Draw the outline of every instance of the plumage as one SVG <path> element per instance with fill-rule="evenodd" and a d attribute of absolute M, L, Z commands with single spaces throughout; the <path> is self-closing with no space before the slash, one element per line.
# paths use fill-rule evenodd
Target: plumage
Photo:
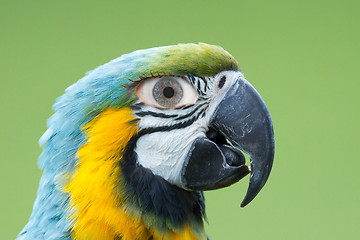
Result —
<path fill-rule="evenodd" d="M 192 239 L 207 239 L 203 226 L 205 208 L 202 189 L 190 189 L 184 177 L 190 162 L 196 139 L 206 138 L 213 116 L 217 111 L 217 107 L 231 87 L 239 80 L 246 81 L 239 71 L 237 62 L 229 53 L 217 46 L 201 44 L 182 44 L 136 51 L 122 56 L 89 72 L 81 79 L 66 90 L 53 107 L 56 113 L 47 121 L 48 129 L 40 139 L 43 151 L 39 158 L 39 166 L 43 171 L 32 213 L 28 223 L 19 235 L 17 239 Z M 169 77 L 166 87 L 177 86 L 168 91 L 161 103 L 172 98 L 174 94 L 178 94 L 184 105 L 167 107 L 148 104 L 148 97 L 139 96 L 138 88 L 146 82 L 153 78 L 154 84 L 163 81 L 165 76 Z M 191 100 L 187 84 L 195 90 L 196 99 Z M 247 170 L 237 174 L 237 181 L 249 172 Z M 149 98 L 163 97 L 154 94 L 153 89 Z M 237 172 L 240 166 L 232 166 Z M 225 179 L 235 179 L 229 175 Z M 242 169 L 248 168 L 243 164 Z"/>

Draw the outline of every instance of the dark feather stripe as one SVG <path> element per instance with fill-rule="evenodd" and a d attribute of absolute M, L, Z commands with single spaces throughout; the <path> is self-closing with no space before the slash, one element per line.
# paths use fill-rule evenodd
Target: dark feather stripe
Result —
<path fill-rule="evenodd" d="M 206 94 L 199 88 L 196 89 L 199 95 L 201 96 L 205 96 Z"/>
<path fill-rule="evenodd" d="M 181 120 L 189 117 L 196 113 L 198 110 L 200 108 L 206 104 L 204 103 L 202 104 L 201 104 L 194 109 L 194 110 L 189 113 L 182 116 L 177 117 L 177 118 L 174 119 L 176 120 Z"/>
<path fill-rule="evenodd" d="M 197 81 L 197 89 L 201 90 L 201 86 L 200 81 Z"/>
<path fill-rule="evenodd" d="M 142 112 L 135 112 L 136 115 L 140 117 L 149 116 L 157 117 L 162 118 L 175 118 L 179 116 L 177 114 L 169 115 L 163 113 L 159 113 L 148 111 L 144 111 Z"/>
<path fill-rule="evenodd" d="M 132 201 L 129 203 L 139 208 L 145 216 L 148 212 L 152 216 L 159 216 L 154 222 L 158 224 L 157 228 L 179 228 L 186 225 L 198 224 L 202 226 L 205 213 L 205 208 L 203 194 L 199 191 L 187 191 L 169 183 L 159 176 L 153 174 L 150 170 L 143 167 L 137 163 L 137 153 L 134 151 L 138 137 L 140 136 L 136 135 L 131 138 L 128 144 L 125 152 L 123 156 L 123 160 L 119 162 L 126 184 L 127 201 Z"/>
<path fill-rule="evenodd" d="M 193 123 L 194 123 L 197 118 L 198 118 L 198 114 L 197 116 L 192 118 L 187 121 L 178 123 L 171 126 L 170 126 L 153 127 L 141 129 L 138 134 L 139 137 L 144 135 L 156 132 L 161 132 L 170 131 L 176 129 L 181 129 L 189 126 Z"/>
<path fill-rule="evenodd" d="M 194 75 L 188 74 L 190 75 L 187 75 L 188 78 L 191 83 L 195 86 L 195 82 L 196 82 Z"/>
<path fill-rule="evenodd" d="M 133 105 L 129 107 L 130 109 L 135 110 L 141 110 L 141 107 L 134 105 Z"/>
<path fill-rule="evenodd" d="M 203 79 L 205 85 L 204 86 L 204 90 L 202 91 L 206 92 L 209 88 L 208 85 L 208 81 L 207 81 Z"/>
<path fill-rule="evenodd" d="M 133 104 L 132 107 L 135 106 L 136 107 L 140 107 L 146 105 L 142 102 L 140 102 Z"/>
<path fill-rule="evenodd" d="M 195 105 L 193 104 L 189 105 L 187 105 L 176 108 L 174 109 L 176 109 L 179 110 L 177 109 L 185 110 L 193 107 Z"/>
<path fill-rule="evenodd" d="M 191 74 L 190 74 L 188 75 L 187 76 L 189 80 L 195 88 L 199 95 L 204 96 L 205 94 L 205 88 L 204 86 L 204 91 L 201 90 L 201 85 L 200 80 L 205 84 L 203 85 L 207 86 L 206 80 L 202 78 Z"/>

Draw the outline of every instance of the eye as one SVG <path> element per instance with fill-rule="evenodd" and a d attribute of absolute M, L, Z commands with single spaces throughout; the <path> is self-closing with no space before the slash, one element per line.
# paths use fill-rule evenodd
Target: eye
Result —
<path fill-rule="evenodd" d="M 137 95 L 141 101 L 148 105 L 161 108 L 173 108 L 180 107 L 186 105 L 190 105 L 195 103 L 198 97 L 197 93 L 193 86 L 187 81 L 179 77 L 173 77 L 167 76 L 165 77 L 148 79 L 138 85 L 135 90 Z"/>

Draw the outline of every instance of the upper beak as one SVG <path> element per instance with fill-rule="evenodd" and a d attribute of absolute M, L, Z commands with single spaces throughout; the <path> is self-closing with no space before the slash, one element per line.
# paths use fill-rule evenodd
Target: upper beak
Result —
<path fill-rule="evenodd" d="M 210 123 L 210 127 L 212 130 L 208 135 L 209 138 L 203 138 L 195 140 L 189 153 L 188 158 L 183 168 L 182 177 L 186 187 L 195 190 L 206 190 L 219 188 L 230 185 L 238 181 L 249 173 L 249 169 L 245 164 L 245 158 L 237 148 L 245 152 L 250 156 L 251 166 L 250 170 L 251 172 L 250 181 L 247 193 L 241 205 L 243 207 L 253 200 L 265 184 L 269 176 L 272 167 L 274 155 L 274 138 L 272 122 L 269 112 L 264 102 L 261 97 L 252 85 L 244 79 L 239 77 L 230 88 L 216 109 Z"/>

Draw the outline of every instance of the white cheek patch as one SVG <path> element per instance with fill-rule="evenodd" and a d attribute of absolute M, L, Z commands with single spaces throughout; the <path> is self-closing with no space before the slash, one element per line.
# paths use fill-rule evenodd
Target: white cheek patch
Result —
<path fill-rule="evenodd" d="M 162 132 L 156 132 L 142 136 L 138 139 L 135 150 L 138 156 L 138 163 L 144 167 L 151 170 L 156 175 L 160 176 L 169 182 L 180 187 L 184 187 L 181 181 L 181 172 L 185 160 L 194 140 L 201 137 L 206 137 L 205 121 L 200 119 L 190 126 L 185 128 Z"/>

